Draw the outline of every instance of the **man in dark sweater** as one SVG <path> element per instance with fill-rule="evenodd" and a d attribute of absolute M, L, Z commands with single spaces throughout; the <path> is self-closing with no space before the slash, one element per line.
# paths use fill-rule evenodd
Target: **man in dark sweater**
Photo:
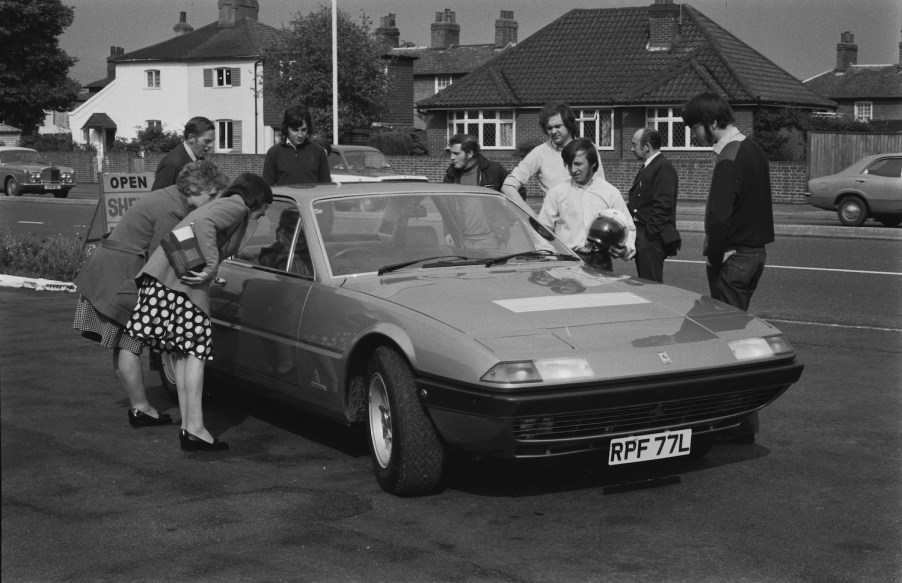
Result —
<path fill-rule="evenodd" d="M 281 131 L 282 142 L 269 148 L 265 157 L 262 175 L 265 182 L 271 186 L 314 183 L 331 183 L 331 174 L 326 150 L 309 138 L 314 131 L 311 113 L 305 106 L 297 105 L 285 109 Z"/>
<path fill-rule="evenodd" d="M 759 146 L 742 134 L 734 125 L 733 113 L 729 104 L 722 96 L 711 93 L 701 93 L 690 100 L 683 108 L 683 120 L 692 130 L 695 136 L 705 144 L 710 145 L 717 156 L 705 212 L 705 236 L 704 254 L 707 258 L 707 275 L 711 297 L 747 311 L 749 304 L 764 269 L 766 258 L 765 245 L 774 241 L 774 230 L 770 176 L 767 158 Z M 751 443 L 758 428 L 757 412 L 743 421 L 729 440 Z"/>

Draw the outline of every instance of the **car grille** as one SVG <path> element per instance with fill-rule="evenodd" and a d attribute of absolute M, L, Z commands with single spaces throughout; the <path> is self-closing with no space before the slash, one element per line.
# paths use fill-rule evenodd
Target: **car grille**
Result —
<path fill-rule="evenodd" d="M 538 417 L 518 417 L 514 419 L 514 435 L 516 439 L 525 441 L 536 440 L 562 440 L 646 431 L 657 428 L 710 422 L 733 416 L 738 416 L 764 406 L 779 395 L 785 387 L 779 386 L 668 401 L 653 402 L 639 405 L 617 407 Z"/>
<path fill-rule="evenodd" d="M 60 182 L 60 170 L 57 168 L 45 168 L 42 172 L 42 182 L 48 183 L 46 182 L 56 183 Z"/>

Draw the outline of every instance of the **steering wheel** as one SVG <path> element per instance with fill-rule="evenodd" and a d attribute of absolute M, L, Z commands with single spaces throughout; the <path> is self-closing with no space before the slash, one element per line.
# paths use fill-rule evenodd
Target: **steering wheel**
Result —
<path fill-rule="evenodd" d="M 344 258 L 348 258 L 356 256 L 375 258 L 380 256 L 378 253 L 369 248 L 360 246 L 350 247 L 337 252 L 330 260 L 335 261 Z"/>

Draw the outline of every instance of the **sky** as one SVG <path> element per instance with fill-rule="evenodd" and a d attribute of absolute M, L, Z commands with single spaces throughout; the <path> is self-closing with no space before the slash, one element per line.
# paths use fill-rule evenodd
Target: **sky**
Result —
<path fill-rule="evenodd" d="M 858 48 L 858 64 L 898 64 L 902 25 L 902 0 L 692 0 L 685 3 L 700 11 L 797 78 L 804 80 L 832 69 L 836 60 L 836 46 L 843 31 L 851 31 Z M 63 0 L 64 4 L 74 8 L 74 22 L 60 38 L 60 45 L 69 55 L 80 60 L 71 70 L 71 77 L 84 84 L 106 77 L 106 60 L 112 46 L 122 46 L 127 53 L 174 37 L 173 29 L 182 11 L 187 12 L 187 22 L 197 29 L 218 19 L 217 0 Z M 607 8 L 651 5 L 653 0 L 463 0 L 337 0 L 338 7 L 356 19 L 363 12 L 377 28 L 381 16 L 394 12 L 402 41 L 410 41 L 419 46 L 428 46 L 435 13 L 449 9 L 456 13 L 461 45 L 494 42 L 494 23 L 502 10 L 513 10 L 520 42 L 570 10 L 577 8 Z M 305 15 L 323 5 L 331 6 L 331 0 L 259 0 L 261 22 L 279 28 L 291 22 L 298 13 Z"/>

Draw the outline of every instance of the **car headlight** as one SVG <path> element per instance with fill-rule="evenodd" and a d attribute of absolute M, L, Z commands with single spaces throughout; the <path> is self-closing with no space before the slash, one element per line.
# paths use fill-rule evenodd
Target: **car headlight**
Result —
<path fill-rule="evenodd" d="M 501 383 L 527 383 L 557 380 L 567 380 L 592 377 L 594 373 L 584 358 L 560 358 L 556 359 L 502 362 L 495 365 L 481 377 L 482 382 Z"/>
<path fill-rule="evenodd" d="M 31 182 L 39 182 L 41 179 L 41 172 L 31 171 L 30 170 L 27 174 L 28 181 Z"/>
<path fill-rule="evenodd" d="M 755 338 L 732 341 L 729 346 L 736 359 L 740 361 L 767 358 L 783 354 L 788 354 L 793 352 L 791 345 L 783 336 L 778 335 L 764 338 Z"/>

